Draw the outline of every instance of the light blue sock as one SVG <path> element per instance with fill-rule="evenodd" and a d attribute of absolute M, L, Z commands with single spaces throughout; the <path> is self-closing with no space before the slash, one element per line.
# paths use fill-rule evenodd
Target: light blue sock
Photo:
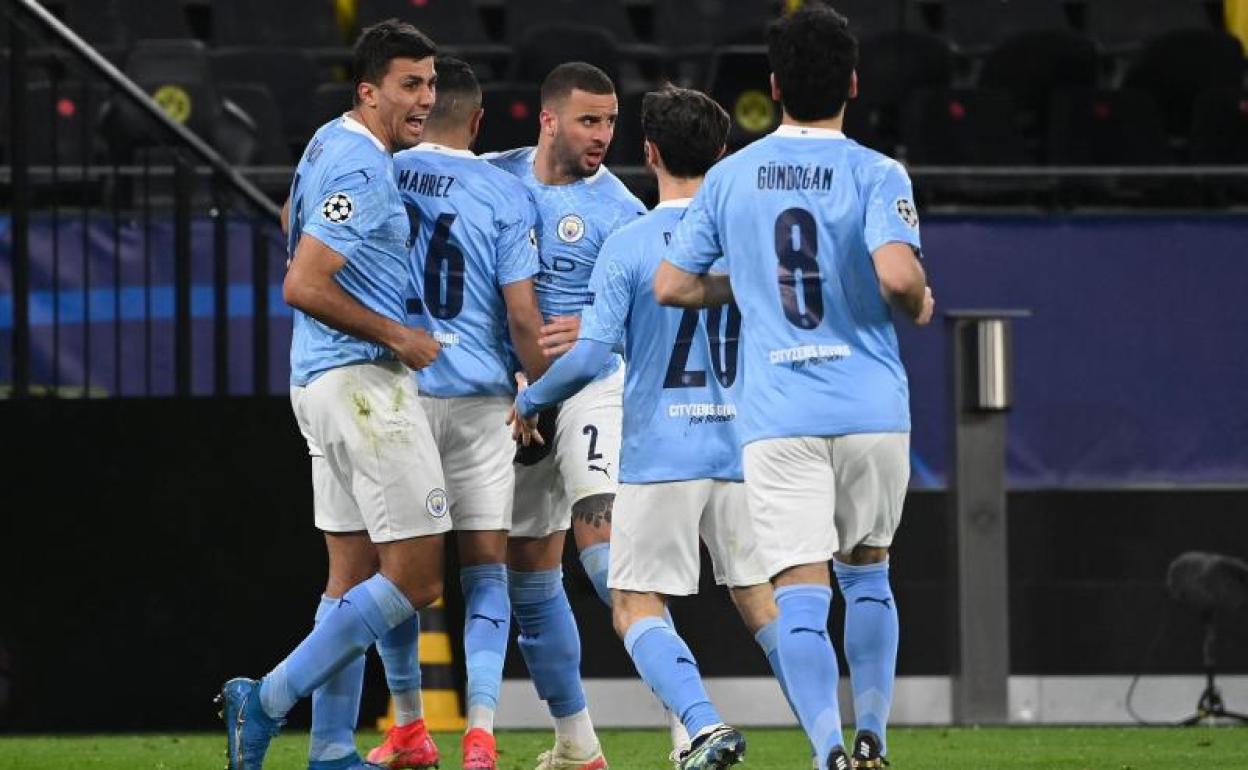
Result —
<path fill-rule="evenodd" d="M 759 628 L 754 637 L 756 641 L 762 649 L 784 696 L 795 716 L 797 712 L 791 699 L 783 669 L 780 662 L 778 650 L 778 621 L 773 621 L 768 624 Z"/>
<path fill-rule="evenodd" d="M 365 667 L 365 657 L 360 655 L 332 676 L 312 693 L 312 719 L 309 758 L 312 763 L 339 759 L 356 753 L 354 731 L 357 724 Z M 322 596 L 316 612 L 315 624 L 319 625 L 327 614 L 339 603 L 339 599 Z"/>
<path fill-rule="evenodd" d="M 608 542 L 591 545 L 579 552 L 579 557 L 584 569 L 601 601 L 610 609 L 612 605 L 608 582 L 610 546 Z"/>
<path fill-rule="evenodd" d="M 396 709 L 404 701 L 404 694 L 413 694 L 418 703 L 421 686 L 421 673 L 419 658 L 420 617 L 417 613 L 388 631 L 377 640 L 377 651 L 383 663 L 387 685 L 396 702 Z M 409 722 L 409 715 L 404 714 L 398 723 L 405 724 Z"/>
<path fill-rule="evenodd" d="M 504 564 L 484 564 L 461 568 L 460 577 L 465 606 L 464 644 L 467 674 L 467 707 L 484 706 L 496 711 L 510 629 L 511 605 L 508 593 L 507 570 Z"/>
<path fill-rule="evenodd" d="M 309 635 L 274 669 L 261 682 L 260 699 L 264 712 L 273 719 L 282 719 L 298 700 L 308 696 L 334 674 L 365 653 L 368 647 L 387 631 L 412 616 L 416 612 L 400 590 L 381 574 L 377 574 L 347 592 L 340 602 L 325 614 Z"/>
<path fill-rule="evenodd" d="M 549 570 L 532 572 L 508 571 L 508 586 L 513 611 L 520 629 L 518 644 L 540 698 L 547 702 L 551 715 L 556 718 L 569 716 L 586 709 L 586 701 L 580 677 L 581 646 L 578 628 L 564 589 L 560 567 Z"/>
<path fill-rule="evenodd" d="M 854 566 L 834 561 L 834 570 L 846 603 L 844 649 L 851 675 L 857 730 L 869 730 L 879 737 L 883 752 L 886 739 L 885 732 L 892 699 L 899 634 L 898 615 L 889 580 L 889 565 L 887 561 L 870 565 Z"/>
<path fill-rule="evenodd" d="M 643 680 L 671 712 L 679 716 L 690 736 L 696 736 L 703 728 L 723 722 L 710 700 L 704 687 L 696 661 L 690 650 L 665 619 L 658 617 L 646 617 L 632 624 L 627 630 L 624 640 L 625 646 Z"/>
<path fill-rule="evenodd" d="M 823 769 L 829 750 L 843 744 L 837 695 L 838 667 L 835 653 L 828 637 L 827 626 L 832 593 L 830 587 L 816 584 L 786 586 L 775 591 L 776 602 L 779 609 L 777 645 L 781 668 L 787 672 L 801 673 L 787 678 L 791 702 L 805 731 L 814 747 L 819 765 Z"/>

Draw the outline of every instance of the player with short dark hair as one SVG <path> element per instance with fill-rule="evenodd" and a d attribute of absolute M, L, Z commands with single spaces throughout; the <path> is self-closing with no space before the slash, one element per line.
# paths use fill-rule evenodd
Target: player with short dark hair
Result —
<path fill-rule="evenodd" d="M 607 577 L 611 513 L 617 482 L 623 372 L 617 355 L 606 364 L 593 383 L 560 406 L 543 454 L 522 452 L 517 459 L 515 512 L 508 550 L 510 599 L 520 629 L 519 644 L 540 697 L 547 703 L 555 723 L 556 747 L 539 757 L 539 770 L 598 770 L 606 765 L 588 712 L 579 673 L 580 637 L 562 584 L 561 559 L 566 530 L 571 526 L 586 571 L 603 601 L 609 604 Z M 561 355 L 575 343 L 580 314 L 590 298 L 589 279 L 601 245 L 611 233 L 646 212 L 644 207 L 603 164 L 619 111 L 611 79 L 587 63 L 567 63 L 555 68 L 543 83 L 538 145 L 492 155 L 490 161 L 519 178 L 533 196 L 538 210 L 538 243 L 541 268 L 535 286 L 544 320 L 543 343 L 549 356 Z"/>
<path fill-rule="evenodd" d="M 686 307 L 721 304 L 735 295 L 747 331 L 742 344 L 747 375 L 741 417 L 744 474 L 754 529 L 779 608 L 778 652 L 794 708 L 815 749 L 819 769 L 881 768 L 899 633 L 896 610 L 888 578 L 888 549 L 899 521 L 909 474 L 909 390 L 890 313 L 890 304 L 919 324 L 929 323 L 934 305 L 919 258 L 919 229 L 909 180 L 900 163 L 847 139 L 841 131 L 846 100 L 856 95 L 856 43 L 843 16 L 824 6 L 810 5 L 772 24 L 767 35 L 774 97 L 784 106 L 782 126 L 712 168 L 673 238 L 672 247 L 654 280 L 659 302 Z M 845 649 L 852 676 L 858 730 L 851 759 L 842 744 L 837 698 L 837 660 L 826 631 L 831 601 L 829 559 L 846 600 Z M 712 264 L 726 257 L 729 277 L 707 274 Z"/>
<path fill-rule="evenodd" d="M 442 533 L 448 529 L 443 475 L 434 442 L 408 369 L 422 369 L 438 356 L 439 346 L 428 333 L 404 324 L 410 222 L 398 193 L 391 153 L 418 144 L 433 102 L 436 78 L 433 43 L 415 28 L 392 20 L 364 30 L 356 46 L 357 77 L 354 109 L 317 130 L 297 166 L 287 207 L 289 266 L 283 287 L 285 300 L 295 309 L 291 354 L 291 401 L 311 457 L 316 526 L 325 533 L 330 574 L 312 633 L 261 681 L 237 677 L 224 685 L 220 699 L 227 728 L 227 766 L 232 770 L 259 770 L 269 744 L 297 700 L 317 692 L 310 769 L 325 770 L 369 767 L 357 755 L 352 737 L 366 649 L 411 625 L 418 610 L 442 594 Z"/>
<path fill-rule="evenodd" d="M 725 725 L 707 696 L 692 653 L 666 618 L 667 596 L 696 594 L 699 580 L 699 536 L 711 554 L 716 581 L 727 585 L 741 615 L 774 666 L 776 610 L 768 577 L 756 552 L 743 488 L 736 418 L 742 372 L 738 360 L 741 316 L 732 302 L 702 312 L 661 307 L 653 297 L 652 284 L 671 235 L 707 171 L 724 151 L 731 120 L 722 107 L 700 92 L 670 86 L 643 96 L 642 111 L 646 163 L 659 180 L 659 207 L 607 238 L 590 279 L 594 302 L 585 309 L 577 345 L 517 399 L 517 411 L 525 417 L 565 399 L 591 381 L 616 346 L 625 345 L 627 363 L 620 482 L 614 514 L 610 579 L 615 627 L 644 681 L 683 722 L 693 742 L 672 755 L 681 770 L 728 767 L 744 758 L 745 738 Z"/>
<path fill-rule="evenodd" d="M 494 770 L 497 759 L 493 727 L 510 627 L 511 609 L 507 591 L 506 546 L 511 525 L 515 475 L 511 461 L 516 449 L 506 422 L 516 388 L 512 375 L 511 350 L 516 351 L 528 376 L 537 378 L 547 366 L 538 341 L 542 321 L 532 280 L 538 271 L 535 208 L 529 191 L 513 176 L 478 158 L 471 150 L 483 118 L 480 88 L 470 66 L 456 58 L 438 58 L 438 98 L 426 124 L 423 143 L 394 157 L 400 195 L 418 224 L 409 257 L 414 293 L 407 302 L 408 325 L 427 330 L 443 347 L 437 361 L 417 374 L 421 401 L 440 453 L 449 501 L 449 518 L 456 535 L 465 608 L 464 645 L 466 666 L 467 729 L 463 739 L 462 759 L 465 770 Z M 367 758 L 391 766 L 410 743 L 405 739 L 405 722 L 415 723 L 414 701 L 405 708 L 396 695 L 396 726 Z"/>

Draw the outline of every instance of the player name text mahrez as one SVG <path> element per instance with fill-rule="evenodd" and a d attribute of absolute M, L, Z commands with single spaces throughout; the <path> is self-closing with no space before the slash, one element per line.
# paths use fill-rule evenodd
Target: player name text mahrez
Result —
<path fill-rule="evenodd" d="M 415 172 L 409 169 L 405 169 L 400 172 L 398 181 L 400 189 L 404 189 L 419 195 L 430 197 L 449 198 L 449 191 L 456 180 L 454 176 Z"/>

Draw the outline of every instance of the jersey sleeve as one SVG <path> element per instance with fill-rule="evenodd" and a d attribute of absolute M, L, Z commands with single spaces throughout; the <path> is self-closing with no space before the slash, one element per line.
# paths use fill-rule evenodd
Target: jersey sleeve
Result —
<path fill-rule="evenodd" d="M 382 170 L 373 166 L 362 166 L 336 177 L 325 184 L 317 197 L 307 199 L 311 210 L 305 212 L 302 233 L 311 235 L 351 261 L 376 232 L 386 227 L 396 208 L 402 205 L 392 179 L 388 178 Z"/>
<path fill-rule="evenodd" d="M 698 191 L 675 230 L 669 247 L 664 257 L 666 261 L 687 272 L 700 275 L 707 273 L 711 266 L 723 256 L 718 223 L 715 211 L 715 188 L 708 179 Z"/>
<path fill-rule="evenodd" d="M 592 300 L 582 313 L 579 338 L 617 345 L 623 341 L 635 286 L 633 272 L 623 251 L 626 238 L 612 237 L 603 245 L 592 273 L 589 285 Z"/>
<path fill-rule="evenodd" d="M 499 219 L 496 245 L 497 263 L 497 282 L 500 287 L 534 277 L 540 270 L 537 242 L 535 205 L 530 194 L 517 186 L 518 201 Z"/>
<path fill-rule="evenodd" d="M 895 161 L 888 161 L 881 173 L 875 176 L 868 191 L 865 227 L 865 239 L 868 250 L 872 253 L 889 242 L 899 242 L 909 244 L 917 250 L 921 248 L 917 210 L 914 203 L 911 182 L 903 167 Z"/>

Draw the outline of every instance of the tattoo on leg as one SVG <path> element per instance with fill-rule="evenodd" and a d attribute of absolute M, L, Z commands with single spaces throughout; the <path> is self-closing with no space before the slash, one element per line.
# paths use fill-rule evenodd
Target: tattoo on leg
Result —
<path fill-rule="evenodd" d="M 572 522 L 581 521 L 592 526 L 596 529 L 611 523 L 614 494 L 599 494 L 587 497 L 574 503 L 572 507 Z"/>

